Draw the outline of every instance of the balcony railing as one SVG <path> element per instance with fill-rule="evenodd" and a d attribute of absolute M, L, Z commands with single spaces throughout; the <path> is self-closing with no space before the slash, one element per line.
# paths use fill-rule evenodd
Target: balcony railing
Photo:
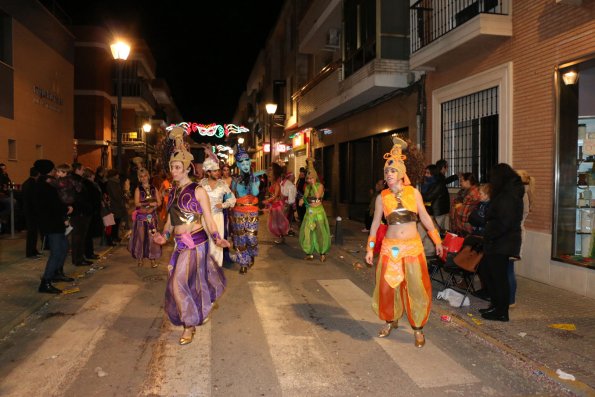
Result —
<path fill-rule="evenodd" d="M 414 53 L 424 47 L 470 20 L 481 13 L 504 15 L 508 15 L 507 8 L 508 0 L 420 0 L 410 7 L 411 45 L 411 53 Z"/>

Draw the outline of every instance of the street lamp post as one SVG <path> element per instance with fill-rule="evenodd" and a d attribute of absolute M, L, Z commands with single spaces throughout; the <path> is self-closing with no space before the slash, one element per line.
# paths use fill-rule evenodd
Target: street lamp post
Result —
<path fill-rule="evenodd" d="M 150 170 L 149 164 L 148 153 L 148 145 L 147 134 L 151 131 L 151 127 L 152 128 L 150 123 L 146 122 L 147 123 L 144 123 L 142 127 L 143 131 L 143 136 L 145 144 L 145 160 L 147 169 Z"/>
<path fill-rule="evenodd" d="M 116 129 L 117 139 L 117 168 L 119 173 L 123 172 L 122 165 L 123 150 L 122 145 L 122 74 L 124 63 L 128 57 L 130 52 L 130 46 L 124 42 L 118 41 L 115 43 L 111 44 L 111 51 L 113 56 L 117 63 L 117 125 Z"/>
<path fill-rule="evenodd" d="M 275 103 L 267 103 L 265 106 L 269 119 L 268 121 L 269 135 L 269 166 L 272 166 L 272 157 L 273 147 L 272 136 L 273 120 L 273 116 L 275 113 L 277 109 L 277 104 Z"/>

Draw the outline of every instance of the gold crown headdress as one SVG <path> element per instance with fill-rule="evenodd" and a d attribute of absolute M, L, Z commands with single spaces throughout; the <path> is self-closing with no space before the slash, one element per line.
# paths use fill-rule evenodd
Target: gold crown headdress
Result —
<path fill-rule="evenodd" d="M 389 168 L 393 168 L 397 170 L 399 177 L 404 179 L 406 185 L 409 185 L 410 183 L 409 179 L 406 173 L 406 167 L 404 161 L 407 157 L 401 152 L 407 148 L 407 143 L 402 139 L 396 136 L 392 136 L 393 146 L 388 154 L 387 152 L 383 157 L 386 161 L 383 169 Z"/>
<path fill-rule="evenodd" d="M 172 127 L 169 134 L 169 139 L 173 140 L 173 151 L 171 155 L 169 161 L 170 164 L 175 161 L 179 161 L 183 163 L 184 169 L 187 169 L 191 164 L 194 159 L 192 155 L 186 148 L 184 141 L 185 129 L 180 125 Z"/>
<path fill-rule="evenodd" d="M 310 158 L 307 158 L 306 161 L 307 164 L 306 169 L 306 177 L 312 177 L 317 183 L 318 179 L 318 176 L 316 171 L 314 167 L 314 159 Z"/>

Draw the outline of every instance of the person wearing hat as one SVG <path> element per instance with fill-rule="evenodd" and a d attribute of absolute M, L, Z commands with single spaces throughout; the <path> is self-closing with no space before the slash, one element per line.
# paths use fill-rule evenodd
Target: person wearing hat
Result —
<path fill-rule="evenodd" d="M 208 194 L 210 201 L 212 217 L 216 224 L 219 235 L 224 236 L 225 234 L 224 209 L 233 207 L 236 203 L 236 199 L 229 187 L 221 178 L 221 173 L 218 161 L 208 156 L 203 163 L 203 170 L 207 176 L 200 181 L 200 185 Z M 210 253 L 214 258 L 219 267 L 223 265 L 223 255 L 224 249 L 218 246 L 212 241 L 212 237 L 209 237 L 209 247 Z"/>
<path fill-rule="evenodd" d="M 331 245 L 330 230 L 327 216 L 322 203 L 324 195 L 324 185 L 318 181 L 318 176 L 314 166 L 314 160 L 308 157 L 307 162 L 306 185 L 303 198 L 300 200 L 300 204 L 305 205 L 306 211 L 300 228 L 299 237 L 300 246 L 306 254 L 305 260 L 313 260 L 315 252 L 320 254 L 320 261 L 324 262 Z"/>
<path fill-rule="evenodd" d="M 380 319 L 385 321 L 385 325 L 378 331 L 378 337 L 387 337 L 393 329 L 397 328 L 399 319 L 405 311 L 410 324 L 414 331 L 415 347 L 422 347 L 426 344 L 423 329 L 429 317 L 432 299 L 431 282 L 429 276 L 422 242 L 417 230 L 417 220 L 421 220 L 436 248 L 437 255 L 441 256 L 442 250 L 441 239 L 430 216 L 426 211 L 421 194 L 411 185 L 406 173 L 405 158 L 401 151 L 407 147 L 406 142 L 394 136 L 392 150 L 385 155 L 384 175 L 388 186 L 376 199 L 374 215 L 366 248 L 365 260 L 371 267 L 376 243 L 381 244 L 380 256 L 376 270 L 376 280 L 372 306 Z M 376 241 L 376 236 L 383 213 L 388 223 L 387 231 L 381 243 Z"/>
<path fill-rule="evenodd" d="M 232 233 L 235 253 L 232 259 L 240 265 L 239 273 L 243 274 L 247 273 L 248 268 L 254 265 L 255 258 L 258 254 L 258 241 L 257 236 L 259 221 L 258 214 L 258 199 L 260 182 L 259 175 L 262 172 L 253 173 L 251 169 L 251 160 L 248 154 L 242 147 L 238 145 L 238 149 L 235 155 L 236 160 L 236 164 L 240 171 L 239 175 L 235 176 L 232 182 L 231 189 L 236 198 L 236 204 L 233 208 L 230 218 L 230 222 Z"/>
<path fill-rule="evenodd" d="M 171 233 L 175 233 L 175 245 L 169 265 L 169 275 L 166 286 L 164 308 L 172 324 L 185 327 L 178 343 L 185 345 L 192 342 L 196 327 L 206 323 L 217 299 L 223 294 L 226 282 L 222 269 L 215 262 L 209 252 L 209 236 L 217 247 L 229 247 L 229 243 L 223 239 L 212 216 L 209 198 L 206 191 L 200 185 L 189 178 L 193 157 L 186 149 L 183 142 L 185 131 L 182 126 L 174 126 L 170 133 L 170 139 L 174 140 L 174 150 L 169 159 L 170 171 L 176 187 L 170 192 L 168 204 L 168 214 L 163 234 L 154 233 L 154 240 L 159 244 L 165 244 Z"/>
<path fill-rule="evenodd" d="M 39 228 L 41 232 L 49 242 L 50 250 L 50 254 L 43 273 L 38 291 L 42 293 L 49 293 L 58 294 L 63 291 L 53 286 L 51 282 L 61 281 L 70 282 L 75 280 L 64 275 L 63 268 L 68 252 L 68 241 L 65 234 L 66 226 L 66 216 L 72 213 L 73 208 L 63 203 L 58 193 L 57 189 L 48 182 L 48 176 L 54 169 L 54 164 L 51 160 L 41 159 L 34 162 L 34 168 L 38 171 L 40 175 L 35 185 L 35 212 L 37 215 Z"/>
<path fill-rule="evenodd" d="M 129 242 L 128 249 L 133 258 L 137 260 L 138 267 L 142 267 L 144 258 L 148 258 L 153 268 L 157 267 L 157 260 L 161 257 L 162 251 L 161 246 L 157 244 L 152 240 L 151 235 L 158 227 L 158 219 L 157 209 L 161 204 L 161 196 L 156 187 L 150 184 L 150 175 L 148 170 L 144 168 L 140 168 L 137 172 L 139 182 L 134 192 L 135 210 L 132 217 L 133 222 L 131 236 Z"/>
<path fill-rule="evenodd" d="M 285 178 L 281 184 L 281 193 L 285 200 L 285 215 L 289 223 L 289 227 L 288 236 L 294 236 L 295 234 L 292 228 L 292 223 L 295 221 L 296 199 L 297 192 L 295 184 L 295 176 L 293 172 L 288 172 L 285 177 Z"/>
<path fill-rule="evenodd" d="M 283 172 L 282 168 L 278 163 L 273 163 L 270 169 L 271 175 L 271 185 L 269 189 L 269 198 L 263 201 L 263 204 L 267 205 L 269 214 L 267 225 L 270 233 L 279 238 L 274 242 L 277 244 L 283 243 L 285 235 L 287 235 L 289 230 L 289 222 L 284 212 L 285 202 L 285 198 L 281 192 L 281 183 Z"/>

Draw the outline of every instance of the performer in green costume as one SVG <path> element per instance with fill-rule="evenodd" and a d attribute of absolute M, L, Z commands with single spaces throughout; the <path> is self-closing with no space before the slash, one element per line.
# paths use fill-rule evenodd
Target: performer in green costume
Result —
<path fill-rule="evenodd" d="M 300 205 L 305 204 L 306 208 L 306 212 L 300 228 L 299 241 L 302 248 L 307 255 L 305 260 L 313 260 L 315 252 L 319 254 L 321 262 L 326 261 L 326 254 L 330 248 L 330 231 L 327 217 L 322 202 L 324 194 L 324 186 L 318 182 L 318 177 L 314 168 L 313 159 L 308 159 L 307 164 L 306 185 L 303 198 L 300 201 Z"/>

